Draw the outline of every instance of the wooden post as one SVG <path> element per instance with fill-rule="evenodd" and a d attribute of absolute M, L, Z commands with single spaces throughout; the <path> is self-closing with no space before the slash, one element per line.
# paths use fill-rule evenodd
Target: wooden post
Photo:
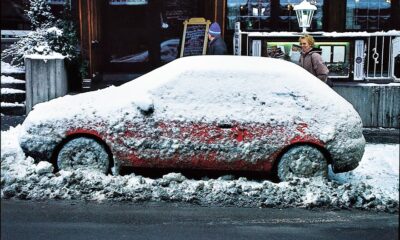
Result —
<path fill-rule="evenodd" d="M 66 95 L 68 91 L 67 76 L 66 70 L 65 68 L 64 57 L 56 57 L 50 56 L 46 58 L 46 56 L 39 57 L 35 56 L 26 56 L 25 60 L 26 80 L 26 115 L 31 111 L 35 104 L 48 101 L 55 98 Z"/>

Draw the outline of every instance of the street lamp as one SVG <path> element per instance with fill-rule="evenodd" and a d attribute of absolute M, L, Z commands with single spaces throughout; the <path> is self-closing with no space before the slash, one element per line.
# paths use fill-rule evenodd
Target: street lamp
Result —
<path fill-rule="evenodd" d="M 294 11 L 296 12 L 297 18 L 299 25 L 303 30 L 301 31 L 304 33 L 306 33 L 306 28 L 309 27 L 310 27 L 313 15 L 315 10 L 317 10 L 316 6 L 311 4 L 305 0 L 304 0 L 299 4 L 294 6 Z"/>

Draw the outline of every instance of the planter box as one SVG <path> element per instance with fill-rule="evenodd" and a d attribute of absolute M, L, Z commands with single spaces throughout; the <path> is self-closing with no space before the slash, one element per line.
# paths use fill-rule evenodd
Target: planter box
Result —
<path fill-rule="evenodd" d="M 66 95 L 68 91 L 67 76 L 64 60 L 64 57 L 60 56 L 38 56 L 34 55 L 25 57 L 26 81 L 26 114 L 28 114 L 37 103 L 45 102 L 58 97 Z"/>

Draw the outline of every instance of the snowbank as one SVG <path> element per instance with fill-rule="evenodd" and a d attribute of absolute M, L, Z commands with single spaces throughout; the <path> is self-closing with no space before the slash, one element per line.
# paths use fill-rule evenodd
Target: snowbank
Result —
<path fill-rule="evenodd" d="M 147 178 L 133 174 L 122 176 L 114 176 L 84 171 L 61 171 L 54 174 L 52 166 L 46 162 L 35 163 L 31 157 L 26 158 L 18 145 L 17 138 L 21 130 L 21 125 L 1 133 L 1 198 L 34 199 L 78 199 L 99 201 L 103 200 L 154 201 L 166 201 L 187 202 L 205 205 L 210 205 L 258 207 L 299 207 L 303 208 L 324 207 L 345 209 L 350 208 L 395 212 L 399 210 L 399 145 L 367 144 L 365 153 L 359 167 L 352 172 L 336 175 L 331 172 L 327 181 L 319 178 L 311 179 L 295 179 L 289 182 L 275 183 L 268 181 L 258 181 L 226 176 L 215 179 L 209 179 L 197 180 L 189 179 L 179 173 L 171 173 L 157 179 Z"/>

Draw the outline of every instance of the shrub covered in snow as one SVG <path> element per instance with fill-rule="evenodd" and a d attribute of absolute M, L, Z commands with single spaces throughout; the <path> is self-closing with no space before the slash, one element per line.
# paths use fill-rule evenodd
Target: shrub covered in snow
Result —
<path fill-rule="evenodd" d="M 29 0 L 29 4 L 30 8 L 26 12 L 26 14 L 30 20 L 33 29 L 46 28 L 50 26 L 54 21 L 55 19 L 51 12 L 51 8 L 47 0 Z"/>
<path fill-rule="evenodd" d="M 22 66 L 24 62 L 24 56 L 32 54 L 47 55 L 51 55 L 55 53 L 62 54 L 72 61 L 76 61 L 78 59 L 78 55 L 76 48 L 78 40 L 74 24 L 70 15 L 70 9 L 65 5 L 64 15 L 63 13 L 64 19 L 55 20 L 55 18 L 50 11 L 51 9 L 47 0 L 30 0 L 30 6 L 26 13 L 30 20 L 33 31 L 25 37 L 22 38 L 17 42 L 2 52 L 2 58 L 10 58 L 12 65 Z"/>

